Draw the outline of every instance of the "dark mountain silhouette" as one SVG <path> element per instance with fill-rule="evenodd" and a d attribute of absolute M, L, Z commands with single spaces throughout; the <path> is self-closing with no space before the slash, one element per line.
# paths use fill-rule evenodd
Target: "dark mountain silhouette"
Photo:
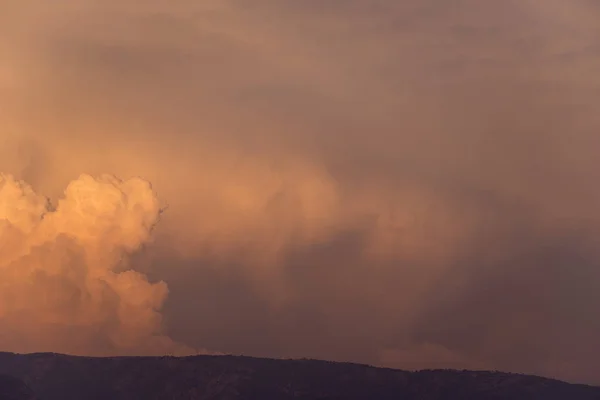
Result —
<path fill-rule="evenodd" d="M 0 399 L 30 399 L 29 386 L 40 400 L 95 400 L 208 399 L 239 400 L 243 399 L 270 400 L 304 399 L 339 400 L 343 399 L 448 400 L 485 399 L 600 400 L 600 388 L 570 384 L 554 380 L 532 376 L 494 372 L 481 372 L 438 370 L 411 372 L 347 363 L 338 363 L 310 360 L 278 360 L 231 356 L 157 357 L 126 357 L 104 358 L 80 357 L 52 354 L 36 354 L 22 355 L 0 352 L 0 373 L 12 376 L 0 381 Z M 19 390 L 24 391 L 21 397 L 14 396 Z"/>
<path fill-rule="evenodd" d="M 15 377 L 8 375 L 0 375 L 0 400 L 35 400 L 34 392 L 21 380 Z"/>

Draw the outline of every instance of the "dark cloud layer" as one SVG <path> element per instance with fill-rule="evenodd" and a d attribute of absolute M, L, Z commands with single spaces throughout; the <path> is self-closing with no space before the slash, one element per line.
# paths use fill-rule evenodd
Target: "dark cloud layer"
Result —
<path fill-rule="evenodd" d="M 51 7 L 38 0 L 8 1 L 0 18 L 0 169 L 30 183 L 34 189 L 57 200 L 65 186 L 82 173 L 145 177 L 168 208 L 154 232 L 154 240 L 131 256 L 128 266 L 168 285 L 170 293 L 162 310 L 163 331 L 178 343 L 214 351 L 278 357 L 311 357 L 358 361 L 404 368 L 446 367 L 493 368 L 540 374 L 600 384 L 600 348 L 596 339 L 600 334 L 599 176 L 600 80 L 600 7 L 592 0 L 322 1 L 144 1 L 54 1 Z M 63 324 L 81 338 L 80 352 L 97 353 L 101 350 L 67 319 Z M 14 335 L 0 336 L 1 347 L 19 348 Z"/>

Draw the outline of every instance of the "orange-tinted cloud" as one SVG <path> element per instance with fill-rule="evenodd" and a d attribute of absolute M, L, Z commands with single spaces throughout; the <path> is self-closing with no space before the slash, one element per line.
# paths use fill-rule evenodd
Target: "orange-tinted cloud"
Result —
<path fill-rule="evenodd" d="M 122 181 L 107 175 L 96 179 L 83 175 L 68 186 L 63 197 L 54 207 L 46 198 L 35 193 L 27 183 L 15 180 L 11 175 L 1 175 L 0 180 L 0 237 L 2 245 L 0 267 L 3 279 L 0 288 L 0 317 L 3 321 L 1 345 L 4 350 L 27 352 L 39 350 L 73 353 L 89 352 L 96 354 L 171 352 L 185 348 L 175 344 L 162 334 L 161 308 L 169 290 L 164 282 L 150 283 L 143 274 L 127 268 L 127 257 L 149 241 L 151 230 L 158 220 L 160 210 L 158 201 L 149 184 L 141 179 Z"/>

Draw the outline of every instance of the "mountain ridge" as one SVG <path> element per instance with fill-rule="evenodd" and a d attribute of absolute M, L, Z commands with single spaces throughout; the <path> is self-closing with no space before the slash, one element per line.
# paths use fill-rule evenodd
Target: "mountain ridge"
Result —
<path fill-rule="evenodd" d="M 600 387 L 568 383 L 554 379 L 522 374 L 491 371 L 439 370 L 406 371 L 360 364 L 308 359 L 273 359 L 232 355 L 213 355 L 141 357 L 136 356 L 104 357 L 73 356 L 54 353 L 19 354 L 0 352 L 0 375 L 11 376 L 22 381 L 40 400 L 79 399 L 99 400 L 108 399 L 188 399 L 193 400 L 228 399 L 403 399 L 409 400 L 508 399 L 545 399 L 600 400 Z"/>

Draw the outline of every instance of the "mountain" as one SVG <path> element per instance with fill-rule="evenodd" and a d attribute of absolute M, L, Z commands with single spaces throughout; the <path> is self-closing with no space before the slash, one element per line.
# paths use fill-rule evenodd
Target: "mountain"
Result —
<path fill-rule="evenodd" d="M 545 378 L 507 373 L 436 370 L 413 372 L 372 367 L 363 365 L 310 360 L 277 360 L 235 356 L 151 357 L 125 357 L 103 358 L 81 357 L 45 353 L 23 355 L 0 352 L 0 374 L 8 375 L 0 378 L 0 399 L 32 399 L 30 387 L 40 400 L 106 400 L 150 400 L 154 399 L 223 400 L 269 399 L 336 400 L 346 399 L 444 400 L 562 399 L 569 400 L 600 400 L 600 388 L 582 385 L 575 385 Z"/>
<path fill-rule="evenodd" d="M 34 392 L 21 380 L 12 376 L 8 375 L 0 375 L 0 400 L 35 400 Z"/>

